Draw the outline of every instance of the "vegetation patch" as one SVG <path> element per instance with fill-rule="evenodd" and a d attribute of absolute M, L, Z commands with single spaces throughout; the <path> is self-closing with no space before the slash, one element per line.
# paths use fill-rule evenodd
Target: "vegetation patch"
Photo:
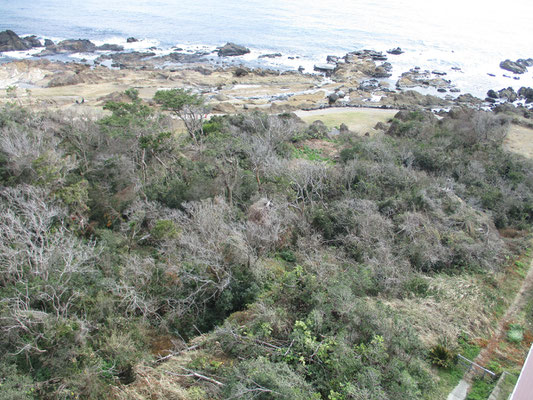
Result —
<path fill-rule="evenodd" d="M 170 398 L 396 399 L 443 398 L 445 389 L 463 375 L 453 356 L 457 353 L 474 360 L 497 317 L 505 310 L 530 264 L 515 257 L 525 250 L 533 216 L 533 170 L 531 162 L 501 148 L 506 122 L 491 114 L 455 110 L 439 120 L 423 111 L 399 113 L 389 132 L 364 138 L 346 131 L 333 141 L 324 141 L 321 124 L 308 125 L 292 114 L 270 115 L 255 113 L 215 117 L 206 123 L 204 98 L 186 90 L 158 92 L 154 101 L 183 120 L 188 134 L 175 131 L 170 117 L 140 99 L 133 89 L 120 101 L 106 103 L 107 116 L 97 120 L 76 118 L 59 112 L 37 113 L 11 105 L 0 110 L 0 329 L 1 371 L 9 376 L 1 385 L 22 398 L 104 398 L 110 394 L 121 399 Z M 528 307 L 514 322 L 523 328 L 521 341 L 503 340 L 507 353 L 520 358 L 531 335 L 531 313 Z M 510 362 L 494 358 L 505 370 Z M 502 236 L 501 231 L 524 234 Z"/>

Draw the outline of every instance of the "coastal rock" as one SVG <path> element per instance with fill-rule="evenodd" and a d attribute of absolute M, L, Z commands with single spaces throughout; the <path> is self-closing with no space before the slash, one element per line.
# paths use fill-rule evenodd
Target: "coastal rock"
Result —
<path fill-rule="evenodd" d="M 527 67 L 511 60 L 507 59 L 507 60 L 501 62 L 500 64 L 500 68 L 512 72 L 516 74 L 522 74 L 527 72 Z"/>
<path fill-rule="evenodd" d="M 124 47 L 119 45 L 113 44 L 105 44 L 100 46 L 99 45 L 96 49 L 96 50 L 105 51 L 115 51 L 117 52 L 124 51 Z"/>
<path fill-rule="evenodd" d="M 442 88 L 447 89 L 451 89 L 451 82 L 441 77 L 432 77 L 429 71 L 422 71 L 415 69 L 410 70 L 410 71 L 402 73 L 402 74 L 396 84 L 398 88 L 428 87 L 433 87 L 437 89 Z"/>
<path fill-rule="evenodd" d="M 337 56 L 332 55 L 328 55 L 326 58 L 326 61 L 329 63 L 337 63 L 339 61 L 339 57 Z"/>
<path fill-rule="evenodd" d="M 424 95 L 416 91 L 412 90 L 408 90 L 400 93 L 394 93 L 382 99 L 382 103 L 385 105 L 389 105 L 393 107 L 402 107 L 421 106 L 425 107 L 432 106 L 447 106 L 451 103 L 447 100 L 437 96 L 429 95 Z"/>
<path fill-rule="evenodd" d="M 248 70 L 240 67 L 235 70 L 234 74 L 236 77 L 240 77 L 245 76 L 249 74 Z"/>
<path fill-rule="evenodd" d="M 525 99 L 526 103 L 533 103 L 533 88 L 529 87 L 521 87 L 518 91 L 518 96 Z"/>
<path fill-rule="evenodd" d="M 155 56 L 155 53 L 151 52 L 126 52 L 124 53 L 120 53 L 106 54 L 99 57 L 95 60 L 99 63 L 101 63 L 107 60 L 112 60 L 113 64 L 114 64 L 120 67 L 129 68 L 135 68 L 139 67 L 144 59 Z"/>
<path fill-rule="evenodd" d="M 258 58 L 262 59 L 263 58 L 275 58 L 280 57 L 283 55 L 280 53 L 272 53 L 270 54 L 266 54 L 258 56 Z"/>
<path fill-rule="evenodd" d="M 339 98 L 339 95 L 337 93 L 333 93 L 328 96 L 329 103 L 332 104 L 336 102 Z"/>
<path fill-rule="evenodd" d="M 385 62 L 380 66 L 388 72 L 392 71 L 393 68 L 392 64 L 388 62 Z"/>
<path fill-rule="evenodd" d="M 55 44 L 46 41 L 46 49 L 40 53 L 36 55 L 40 57 L 58 54 L 71 53 L 92 53 L 98 49 L 96 45 L 90 41 L 86 39 L 68 39 Z"/>
<path fill-rule="evenodd" d="M 359 90 L 367 92 L 371 92 L 380 89 L 380 85 L 378 80 L 376 79 L 369 79 L 371 80 L 367 80 L 361 81 L 361 82 L 359 86 Z"/>
<path fill-rule="evenodd" d="M 250 53 L 250 50 L 244 46 L 238 45 L 234 43 L 228 42 L 227 44 L 222 47 L 218 49 L 218 55 L 226 57 L 231 56 L 238 56 Z"/>
<path fill-rule="evenodd" d="M 487 96 L 488 98 L 497 99 L 499 98 L 499 96 L 497 92 L 491 89 L 487 92 Z"/>
<path fill-rule="evenodd" d="M 52 40 L 48 39 L 45 39 L 44 42 L 44 46 L 46 47 L 50 47 L 55 46 L 55 44 Z"/>
<path fill-rule="evenodd" d="M 519 59 L 515 62 L 518 64 L 526 68 L 531 67 L 533 66 L 533 58 L 530 58 L 526 59 Z"/>
<path fill-rule="evenodd" d="M 90 41 L 86 39 L 78 39 L 76 40 L 72 39 L 62 41 L 57 44 L 57 48 L 59 49 L 59 52 L 82 52 L 84 53 L 89 52 L 94 52 L 97 48 L 95 44 Z"/>
<path fill-rule="evenodd" d="M 314 66 L 314 70 L 319 72 L 323 72 L 330 73 L 334 71 L 336 67 L 336 65 L 332 64 L 315 64 Z"/>
<path fill-rule="evenodd" d="M 375 78 L 387 78 L 391 76 L 392 76 L 383 66 L 379 66 L 375 68 L 374 72 L 371 73 L 371 76 Z"/>
<path fill-rule="evenodd" d="M 168 55 L 172 62 L 175 62 L 183 64 L 191 63 L 195 63 L 205 61 L 205 55 L 207 55 L 203 52 L 197 52 L 192 54 L 188 53 L 172 53 Z M 129 53 L 124 53 L 127 54 Z M 150 53 L 153 54 L 155 53 Z"/>
<path fill-rule="evenodd" d="M 473 105 L 480 105 L 482 104 L 482 100 L 476 97 L 475 97 L 469 93 L 465 93 L 467 94 L 463 94 L 457 97 L 456 101 L 460 103 L 467 103 Z"/>
<path fill-rule="evenodd" d="M 396 47 L 398 48 L 388 50 L 387 52 L 388 54 L 397 55 L 403 54 L 404 52 L 400 47 Z"/>
<path fill-rule="evenodd" d="M 389 63 L 384 63 L 378 67 L 376 63 L 375 58 L 381 54 L 371 50 L 364 50 L 362 51 L 356 51 L 348 53 L 336 64 L 335 68 L 329 67 L 332 71 L 332 75 L 337 82 L 345 82 L 347 86 L 353 86 L 357 87 L 363 79 L 370 77 L 375 78 L 384 78 L 390 76 L 389 72 L 393 66 Z"/>
<path fill-rule="evenodd" d="M 132 43 L 140 41 L 134 37 L 130 37 L 128 38 L 127 39 L 127 43 Z"/>
<path fill-rule="evenodd" d="M 75 85 L 83 82 L 79 75 L 74 72 L 70 71 L 58 73 L 48 82 L 48 87 L 57 87 L 62 86 Z"/>
<path fill-rule="evenodd" d="M 35 35 L 31 35 L 31 36 L 24 37 L 23 39 L 27 44 L 33 48 L 36 47 L 43 47 L 43 45 L 40 41 Z"/>
<path fill-rule="evenodd" d="M 498 95 L 500 99 L 506 100 L 510 102 L 514 102 L 518 99 L 518 95 L 512 87 L 508 87 L 508 88 L 498 91 Z"/>
<path fill-rule="evenodd" d="M 431 72 L 435 75 L 443 76 L 448 74 L 447 73 L 443 71 L 438 70 L 434 70 Z"/>
<path fill-rule="evenodd" d="M 7 31 L 0 32 L 0 52 L 13 51 L 27 50 L 31 48 L 31 45 L 23 39 L 19 37 L 16 33 L 10 30 L 5 30 Z"/>

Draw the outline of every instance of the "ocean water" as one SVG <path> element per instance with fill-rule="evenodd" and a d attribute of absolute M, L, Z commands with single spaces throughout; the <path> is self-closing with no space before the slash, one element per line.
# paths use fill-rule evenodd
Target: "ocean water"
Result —
<path fill-rule="evenodd" d="M 295 69 L 302 65 L 310 72 L 314 63 L 324 62 L 327 54 L 342 55 L 349 51 L 368 48 L 383 51 L 400 45 L 406 54 L 388 57 L 394 67 L 393 81 L 402 73 L 415 66 L 430 70 L 437 69 L 447 72 L 447 77 L 463 91 L 484 97 L 487 90 L 508 87 L 533 86 L 533 67 L 518 80 L 505 77 L 514 75 L 498 67 L 501 60 L 533 57 L 533 2 L 529 0 L 512 0 L 505 3 L 491 0 L 350 0 L 342 1 L 268 0 L 226 1 L 214 0 L 82 0 L 0 0 L 0 30 L 11 29 L 21 35 L 34 34 L 40 37 L 56 40 L 70 38 L 86 38 L 98 43 L 125 43 L 127 37 L 132 36 L 143 40 L 138 43 L 128 44 L 127 49 L 140 50 L 155 46 L 163 53 L 174 46 L 190 49 L 202 48 L 209 50 L 231 41 L 247 46 L 252 50 L 251 54 L 238 58 L 234 62 L 250 62 L 262 54 L 277 52 L 284 54 L 281 58 L 261 60 L 263 64 L 276 68 Z M 32 52 L 15 52 L 2 55 L 12 58 L 30 57 Z M 451 67 L 459 67 L 462 71 L 453 71 Z"/>

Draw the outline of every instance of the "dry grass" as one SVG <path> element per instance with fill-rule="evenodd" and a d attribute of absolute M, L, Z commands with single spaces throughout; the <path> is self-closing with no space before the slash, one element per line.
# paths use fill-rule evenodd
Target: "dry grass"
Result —
<path fill-rule="evenodd" d="M 481 335 L 487 331 L 491 324 L 490 311 L 493 304 L 484 297 L 480 279 L 474 276 L 465 275 L 459 276 L 438 275 L 427 279 L 429 285 L 428 296 L 422 298 L 418 297 L 403 299 L 395 299 L 385 302 L 390 306 L 406 317 L 419 334 L 423 342 L 429 346 L 436 345 L 440 339 L 447 338 L 452 344 L 455 340 L 463 332 L 473 337 Z"/>
<path fill-rule="evenodd" d="M 531 159 L 533 158 L 533 129 L 517 125 L 512 125 L 510 129 L 507 137 L 504 143 L 505 148 L 511 151 L 519 154 Z"/>
<path fill-rule="evenodd" d="M 367 108 L 330 108 L 330 109 L 310 111 L 297 111 L 296 114 L 306 122 L 310 123 L 316 120 L 322 120 L 329 129 L 340 126 L 342 123 L 346 124 L 351 131 L 361 134 L 368 132 L 371 134 L 377 132 L 372 128 L 379 122 L 386 122 L 396 114 L 398 110 L 391 110 Z"/>
<path fill-rule="evenodd" d="M 118 400 L 164 400 L 162 399 L 183 400 L 206 399 L 213 398 L 213 394 L 216 389 L 213 385 L 207 384 L 202 384 L 202 381 L 198 381 L 193 377 L 186 376 L 187 372 L 183 369 L 194 360 L 205 358 L 208 356 L 202 351 L 189 351 L 182 354 L 169 358 L 163 362 L 155 366 L 150 366 L 146 364 L 140 364 L 135 367 L 136 378 L 135 382 L 129 385 L 115 386 L 112 387 L 112 398 Z M 209 354 L 209 362 L 217 359 Z"/>

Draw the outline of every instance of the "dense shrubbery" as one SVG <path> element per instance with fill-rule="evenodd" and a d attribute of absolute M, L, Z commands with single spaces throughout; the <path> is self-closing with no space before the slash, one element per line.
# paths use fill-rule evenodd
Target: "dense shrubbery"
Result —
<path fill-rule="evenodd" d="M 499 269 L 509 249 L 495 228 L 529 229 L 533 218 L 533 174 L 530 162 L 506 152 L 500 147 L 506 122 L 488 113 L 455 112 L 441 120 L 420 112 L 400 113 L 387 135 L 366 138 L 344 135 L 335 143 L 341 148 L 339 159 L 303 157 L 294 147 L 304 140 L 324 136 L 318 123 L 310 129 L 294 115 L 269 116 L 262 114 L 215 117 L 202 126 L 190 125 L 188 137 L 173 135 L 172 121 L 142 102 L 134 91 L 127 92 L 132 102 L 107 104 L 110 115 L 101 119 L 57 113 L 36 113 L 10 106 L 0 111 L 0 343 L 2 375 L 10 374 L 0 387 L 8 398 L 106 398 L 106 385 L 128 384 L 136 379 L 135 365 L 155 357 L 154 338 L 170 335 L 177 349 L 199 333 L 211 332 L 206 344 L 234 361 L 218 371 L 224 384 L 211 392 L 224 398 L 337 399 L 419 398 L 431 385 L 428 358 L 441 361 L 443 354 L 428 353 L 415 332 L 395 311 L 368 297 L 425 296 L 428 290 L 423 274 L 476 272 L 485 273 Z M 162 93 L 158 98 L 170 110 L 175 105 Z M 194 107 L 204 107 L 201 99 L 194 97 Z"/>

